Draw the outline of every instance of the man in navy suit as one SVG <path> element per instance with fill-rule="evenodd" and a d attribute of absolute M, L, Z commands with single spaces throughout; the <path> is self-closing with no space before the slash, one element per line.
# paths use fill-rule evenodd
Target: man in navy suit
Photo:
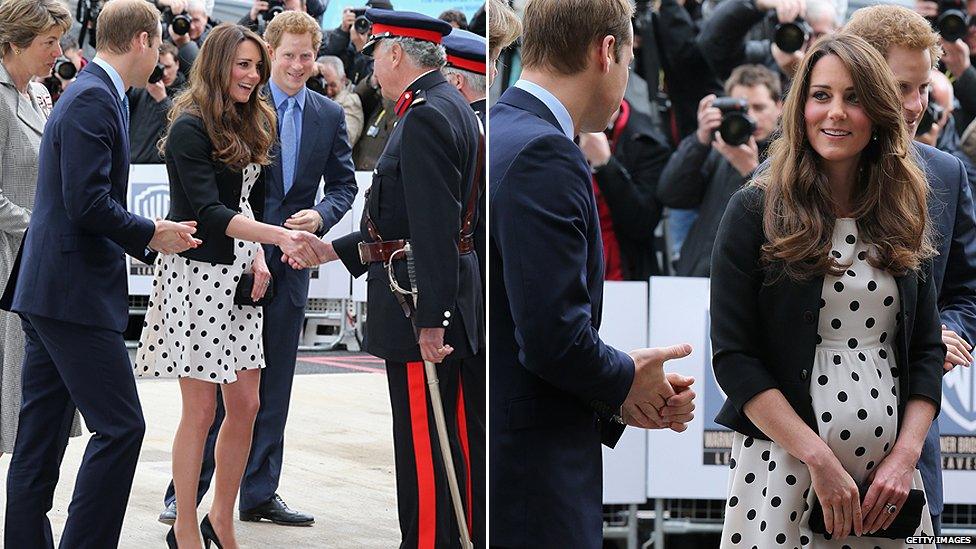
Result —
<path fill-rule="evenodd" d="M 944 371 L 960 365 L 969 366 L 973 359 L 970 353 L 976 333 L 976 225 L 972 195 L 965 169 L 960 160 L 935 148 L 916 142 L 916 159 L 925 172 L 930 188 L 929 211 L 935 232 L 939 255 L 935 259 L 933 275 L 937 286 L 939 311 L 943 326 L 942 337 L 947 349 Z M 929 101 L 930 71 L 936 64 L 941 53 L 940 40 L 925 18 L 911 10 L 899 6 L 885 5 L 860 9 L 855 12 L 844 31 L 862 37 L 884 55 L 901 89 L 904 114 L 910 134 L 914 134 Z M 939 534 L 943 504 L 942 472 L 937 419 L 932 425 L 918 455 L 897 457 L 896 462 L 904 469 L 917 465 L 921 473 L 935 532 Z M 886 490 L 880 492 L 879 502 L 885 502 L 890 493 Z M 864 525 L 870 525 L 871 514 L 865 516 Z"/>
<path fill-rule="evenodd" d="M 490 393 L 490 536 L 493 546 L 594 548 L 602 546 L 601 493 L 602 489 L 601 442 L 613 447 L 626 425 L 684 431 L 694 409 L 690 378 L 663 372 L 663 362 L 689 355 L 690 345 L 620 352 L 600 341 L 604 265 L 598 214 L 586 159 L 573 140 L 580 132 L 602 132 L 622 99 L 633 55 L 632 4 L 627 0 L 533 0 L 525 6 L 521 78 L 491 109 L 489 243 L 491 346 Z"/>
<path fill-rule="evenodd" d="M 273 152 L 274 163 L 264 171 L 265 195 L 263 221 L 270 224 L 282 224 L 290 229 L 307 231 L 321 236 L 341 219 L 351 207 L 357 188 L 343 110 L 336 103 L 306 88 L 305 83 L 316 69 L 315 56 L 322 38 L 321 31 L 313 18 L 304 12 L 289 11 L 279 15 L 268 25 L 264 36 L 271 48 L 272 74 L 267 93 L 278 114 L 278 142 Z M 275 296 L 265 308 L 264 332 L 266 369 L 261 377 L 260 398 L 261 404 L 255 423 L 251 452 L 242 483 L 239 504 L 241 521 L 269 520 L 281 525 L 306 526 L 314 522 L 314 516 L 290 509 L 277 494 L 282 464 L 285 429 L 299 340 L 309 288 L 309 270 L 294 270 L 281 261 L 281 250 L 273 246 L 265 246 L 267 262 L 275 283 Z M 214 469 L 213 451 L 223 412 L 221 405 L 208 439 L 198 492 L 198 501 L 208 490 Z M 160 516 L 160 522 L 175 522 L 175 495 L 171 482 L 165 497 L 167 507 Z M 325 181 L 324 198 L 315 205 L 316 195 L 323 177 Z"/>
<path fill-rule="evenodd" d="M 157 62 L 161 33 L 158 9 L 143 0 L 114 0 L 102 10 L 97 32 L 98 54 L 56 104 L 46 127 L 40 150 L 36 203 L 16 273 L 7 288 L 14 286 L 12 310 L 21 315 L 26 335 L 26 355 L 23 370 L 23 395 L 19 431 L 8 474 L 4 542 L 10 548 L 53 548 L 53 537 L 47 514 L 51 507 L 75 406 L 79 409 L 93 434 L 80 468 L 60 543 L 61 547 L 103 549 L 117 545 L 145 427 L 123 334 L 129 320 L 125 253 L 148 263 L 154 252 L 175 253 L 196 246 L 192 225 L 146 219 L 125 211 L 129 167 L 128 114 L 125 90 L 130 86 L 144 87 Z"/>

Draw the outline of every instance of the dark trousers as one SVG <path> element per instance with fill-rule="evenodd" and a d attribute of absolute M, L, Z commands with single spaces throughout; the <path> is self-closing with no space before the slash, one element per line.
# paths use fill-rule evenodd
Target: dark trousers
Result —
<path fill-rule="evenodd" d="M 60 544 L 63 548 L 100 549 L 117 546 L 145 428 L 130 362 L 121 333 L 25 314 L 23 324 L 26 336 L 26 350 L 23 371 L 23 395 L 18 434 L 8 473 L 4 541 L 4 546 L 12 548 L 53 548 L 53 537 L 47 513 L 52 507 L 54 492 L 76 405 L 93 434 L 88 444 L 77 478 Z"/>
<path fill-rule="evenodd" d="M 460 543 L 430 400 L 423 362 L 402 363 L 386 361 L 387 375 L 392 407 L 398 510 L 402 539 L 400 547 L 420 549 L 458 547 Z M 467 522 L 482 532 L 477 546 L 484 547 L 484 360 L 479 356 L 470 359 L 449 360 L 437 366 L 440 392 L 455 469 L 458 479 Z M 475 389 L 479 379 L 476 374 L 464 375 L 481 369 L 481 389 Z"/>
<path fill-rule="evenodd" d="M 281 472 L 284 442 L 284 431 L 289 407 L 300 333 L 304 317 L 304 308 L 294 306 L 288 296 L 283 294 L 264 307 L 264 329 L 263 338 L 266 366 L 261 375 L 260 388 L 260 407 L 256 418 L 250 454 L 241 485 L 239 504 L 240 510 L 249 510 L 269 501 L 277 491 Z M 218 432 L 224 417 L 224 406 L 218 394 L 216 415 L 206 442 L 197 496 L 198 505 L 209 488 L 215 467 L 214 449 Z M 171 480 L 164 498 L 166 505 L 170 505 L 175 499 L 174 487 Z"/>

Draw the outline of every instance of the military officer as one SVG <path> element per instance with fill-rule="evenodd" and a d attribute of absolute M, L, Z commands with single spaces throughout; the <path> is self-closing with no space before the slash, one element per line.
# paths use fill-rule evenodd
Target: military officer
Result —
<path fill-rule="evenodd" d="M 374 73 L 385 97 L 395 102 L 396 125 L 376 166 L 359 231 L 331 242 L 313 241 L 322 262 L 339 259 L 354 276 L 367 275 L 368 317 L 364 349 L 385 360 L 393 413 L 398 505 L 403 547 L 453 547 L 460 544 L 428 395 L 423 360 L 436 363 L 440 390 L 469 530 L 472 522 L 481 523 L 484 517 L 473 517 L 470 477 L 471 448 L 468 442 L 467 399 L 459 374 L 483 367 L 477 352 L 483 347 L 484 321 L 481 281 L 472 238 L 477 221 L 479 142 L 478 120 L 466 99 L 441 74 L 446 55 L 441 42 L 452 26 L 433 18 L 410 12 L 370 9 L 365 14 L 372 23 L 372 35 L 362 51 L 374 57 Z M 392 291 L 387 269 L 390 264 L 399 284 L 406 286 L 415 280 L 418 294 L 415 310 Z M 412 249 L 415 277 L 410 277 L 402 248 L 408 241 Z M 293 266 L 304 266 L 290 258 Z"/>
<path fill-rule="evenodd" d="M 487 110 L 486 101 L 486 55 L 487 43 L 484 37 L 462 29 L 455 29 L 443 40 L 447 55 L 447 64 L 443 71 L 450 82 L 464 95 L 483 123 L 485 123 Z"/>

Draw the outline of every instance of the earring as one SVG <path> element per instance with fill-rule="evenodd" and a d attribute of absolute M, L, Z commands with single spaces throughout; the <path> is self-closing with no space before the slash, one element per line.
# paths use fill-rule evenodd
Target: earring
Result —
<path fill-rule="evenodd" d="M 876 142 L 878 141 L 878 134 L 876 131 L 872 133 L 871 141 Z"/>
<path fill-rule="evenodd" d="M 17 49 L 15 49 L 15 53 L 16 55 L 20 55 L 21 54 L 21 50 Z"/>

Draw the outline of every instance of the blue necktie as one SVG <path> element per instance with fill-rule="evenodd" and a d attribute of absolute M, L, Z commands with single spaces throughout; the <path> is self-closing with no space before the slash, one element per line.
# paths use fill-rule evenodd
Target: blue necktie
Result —
<path fill-rule="evenodd" d="M 296 157 L 297 135 L 296 125 L 294 117 L 296 104 L 296 99 L 290 96 L 286 101 L 286 106 L 282 124 L 281 135 L 281 156 L 284 194 L 288 193 L 293 184 Z"/>
<path fill-rule="evenodd" d="M 122 96 L 123 116 L 125 127 L 126 132 L 128 132 L 130 119 L 129 118 L 130 113 L 129 112 L 129 101 L 127 95 L 123 94 Z"/>

